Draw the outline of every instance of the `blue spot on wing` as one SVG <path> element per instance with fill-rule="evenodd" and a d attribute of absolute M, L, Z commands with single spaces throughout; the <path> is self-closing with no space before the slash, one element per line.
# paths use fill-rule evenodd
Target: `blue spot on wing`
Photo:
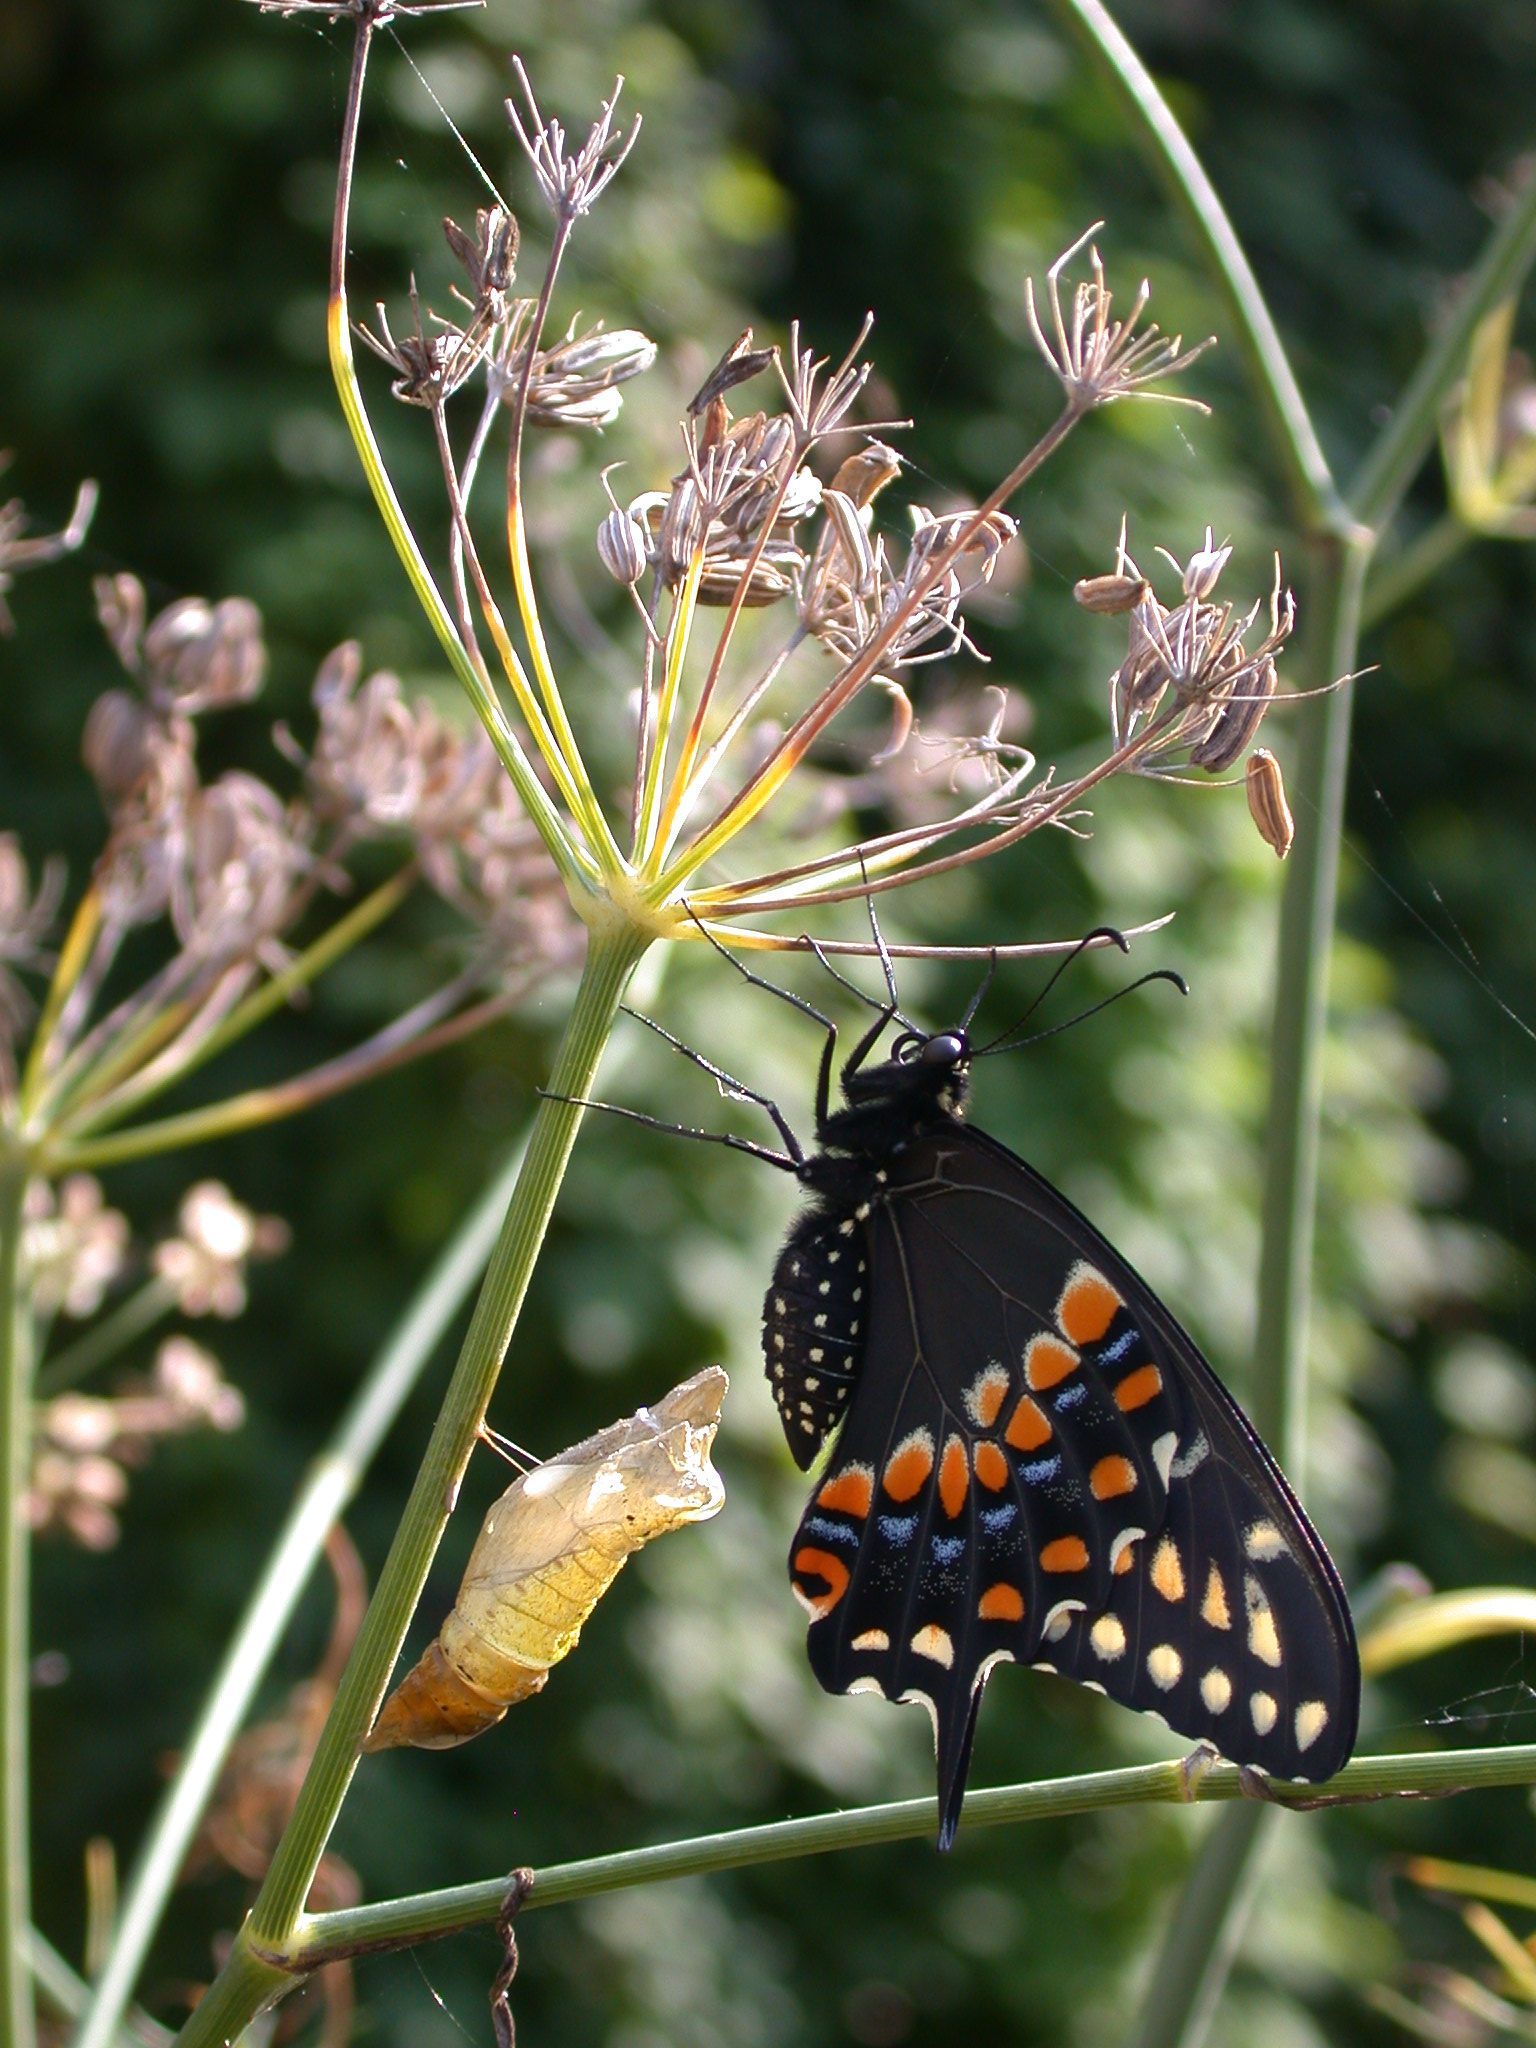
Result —
<path fill-rule="evenodd" d="M 918 1524 L 918 1516 L 897 1517 L 885 1515 L 877 1518 L 877 1527 L 880 1534 L 890 1542 L 900 1545 L 910 1542 L 916 1531 Z"/>
<path fill-rule="evenodd" d="M 1124 1354 L 1140 1341 L 1139 1333 L 1134 1327 L 1125 1331 L 1114 1343 L 1099 1354 L 1099 1362 L 1110 1364 L 1117 1362 Z"/>
<path fill-rule="evenodd" d="M 859 1532 L 843 1523 L 834 1522 L 817 1514 L 807 1518 L 804 1527 L 807 1534 L 814 1534 L 826 1540 L 843 1543 L 857 1549 L 860 1539 Z"/>
<path fill-rule="evenodd" d="M 1059 1474 L 1062 1464 L 1061 1456 L 1057 1455 L 1050 1458 L 1020 1465 L 1018 1474 L 1027 1484 L 1042 1484 L 1054 1478 Z"/>
<path fill-rule="evenodd" d="M 1086 1398 L 1088 1390 L 1084 1382 L 1079 1380 L 1071 1383 L 1055 1398 L 1054 1405 L 1058 1410 L 1068 1409 L 1075 1406 Z"/>
<path fill-rule="evenodd" d="M 934 1558 L 941 1566 L 955 1562 L 964 1552 L 966 1546 L 964 1538 L 935 1536 L 930 1539 L 931 1549 Z"/>
<path fill-rule="evenodd" d="M 982 1510 L 979 1517 L 983 1529 L 992 1534 L 998 1533 L 1005 1529 L 1017 1518 L 1018 1508 L 1013 1502 L 996 1507 Z"/>

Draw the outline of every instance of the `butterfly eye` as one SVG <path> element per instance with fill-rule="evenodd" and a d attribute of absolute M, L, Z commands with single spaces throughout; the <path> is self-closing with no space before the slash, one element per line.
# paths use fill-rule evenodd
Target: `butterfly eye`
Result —
<path fill-rule="evenodd" d="M 931 1037 L 923 1044 L 920 1058 L 925 1065 L 938 1066 L 953 1066 L 966 1058 L 968 1048 L 964 1036 L 958 1033 L 945 1032 Z"/>

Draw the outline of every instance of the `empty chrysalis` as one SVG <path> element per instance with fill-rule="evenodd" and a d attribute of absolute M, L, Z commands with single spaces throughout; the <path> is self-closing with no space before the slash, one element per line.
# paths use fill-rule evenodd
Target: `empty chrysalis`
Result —
<path fill-rule="evenodd" d="M 574 1648 L 583 1625 L 630 1555 L 661 1534 L 714 1516 L 724 1504 L 724 1485 L 709 1461 L 728 1375 L 711 1366 L 628 1418 L 618 1421 L 520 1476 L 490 1508 L 471 1554 L 453 1611 L 428 1650 L 387 1699 L 363 1747 L 367 1752 L 405 1745 L 436 1749 L 456 1746 L 501 1721 L 508 1707 L 542 1689 L 550 1668 Z"/>

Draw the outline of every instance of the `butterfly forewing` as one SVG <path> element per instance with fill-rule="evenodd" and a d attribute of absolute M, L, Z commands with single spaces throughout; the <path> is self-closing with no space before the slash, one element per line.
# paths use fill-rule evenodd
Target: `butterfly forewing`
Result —
<path fill-rule="evenodd" d="M 812 1617 L 808 1649 L 819 1680 L 829 1691 L 874 1690 L 931 1707 L 938 1748 L 943 1841 L 957 1822 L 980 1690 L 995 1663 L 1014 1660 L 1059 1670 L 1277 1776 L 1323 1778 L 1348 1756 L 1354 1729 L 1359 1673 L 1347 1607 L 1331 1565 L 1270 1457 L 1181 1329 L 1136 1275 L 1063 1196 L 997 1142 L 954 1121 L 914 1139 L 892 1158 L 881 1195 L 853 1234 L 869 1263 L 870 1324 L 849 1415 L 791 1548 L 791 1580 Z"/>

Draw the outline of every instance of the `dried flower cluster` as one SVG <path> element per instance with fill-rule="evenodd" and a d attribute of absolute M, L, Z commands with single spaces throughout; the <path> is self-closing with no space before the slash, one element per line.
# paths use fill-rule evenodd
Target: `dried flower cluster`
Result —
<path fill-rule="evenodd" d="M 1213 595 L 1230 550 L 1207 541 L 1180 567 L 1181 600 L 1164 607 L 1121 547 L 1115 571 L 1078 588 L 1089 608 L 1128 613 L 1131 645 L 1113 681 L 1106 752 L 1088 771 L 1068 777 L 998 737 L 1009 710 L 1000 692 L 987 730 L 949 734 L 949 755 L 988 764 L 980 791 L 878 834 L 728 880 L 703 876 L 810 756 L 834 795 L 818 812 L 829 825 L 841 795 L 867 805 L 881 794 L 871 777 L 925 731 L 909 692 L 921 667 L 975 651 L 965 608 L 994 578 L 1017 538 L 1005 504 L 1088 412 L 1123 398 L 1155 398 L 1202 353 L 1148 323 L 1145 282 L 1119 317 L 1090 230 L 1049 270 L 1043 308 L 1026 287 L 1028 326 L 1063 399 L 1059 417 L 975 508 L 911 507 L 894 523 L 878 517 L 903 466 L 883 424 L 860 416 L 870 374 L 867 321 L 840 362 L 823 361 L 792 326 L 785 351 L 740 336 L 688 404 L 680 424 L 680 459 L 665 484 L 621 497 L 608 471 L 596 553 L 643 619 L 634 774 L 625 800 L 613 804 L 597 790 L 567 715 L 540 618 L 523 505 L 522 444 L 527 427 L 608 427 L 619 414 L 623 383 L 650 366 L 656 351 L 642 334 L 593 327 L 544 340 L 566 243 L 634 147 L 639 123 L 619 129 L 617 85 L 579 146 L 541 110 L 519 66 L 521 101 L 507 112 L 553 230 L 538 292 L 513 295 L 522 235 L 504 204 L 480 210 L 473 231 L 445 224 L 464 279 L 453 316 L 423 315 L 413 291 L 406 339 L 397 341 L 383 313 L 364 339 L 393 369 L 395 395 L 431 413 L 449 506 L 455 660 L 582 913 L 606 895 L 654 934 L 728 936 L 765 946 L 799 942 L 739 922 L 875 892 L 979 857 L 1047 824 L 1079 829 L 1088 792 L 1111 773 L 1231 769 L 1241 761 L 1278 686 L 1276 659 L 1293 625 L 1293 602 L 1276 575 L 1266 630 Z M 520 653 L 478 551 L 469 508 L 494 427 L 507 415 L 508 559 L 525 646 Z M 882 742 L 857 718 L 826 745 L 827 729 L 872 688 L 890 709 Z M 482 394 L 461 453 L 448 423 L 449 403 L 478 383 Z M 343 163 L 333 273 L 341 313 L 350 161 Z M 738 392 L 771 377 L 776 389 L 757 410 L 739 410 Z M 1254 815 L 1278 816 L 1271 756 Z M 493 657 L 524 731 L 516 733 L 493 680 Z M 711 647 L 698 648 L 701 616 L 723 613 Z M 340 317 L 338 375 L 355 390 Z M 429 572 L 404 542 L 419 589 Z"/>
<path fill-rule="evenodd" d="M 86 1548 L 105 1549 L 115 1543 L 130 1472 L 145 1463 L 156 1440 L 198 1429 L 232 1431 L 244 1420 L 244 1402 L 207 1349 L 180 1333 L 161 1340 L 148 1379 L 127 1379 L 109 1397 L 81 1392 L 70 1383 L 105 1364 L 169 1313 L 230 1318 L 245 1308 L 247 1265 L 285 1250 L 289 1231 L 279 1218 L 252 1213 L 219 1182 L 203 1181 L 190 1188 L 180 1204 L 176 1229 L 153 1247 L 146 1262 L 151 1276 L 124 1304 L 44 1362 L 27 1514 L 34 1530 L 62 1532 Z M 73 1173 L 55 1189 L 37 1179 L 27 1189 L 21 1258 L 33 1307 L 44 1325 L 59 1317 L 90 1324 L 131 1268 L 131 1232 L 126 1216 L 106 1204 L 99 1182 L 91 1175 Z"/>
<path fill-rule="evenodd" d="M 50 1151 L 64 1161 L 84 1140 L 143 1106 L 257 1017 L 273 975 L 300 987 L 329 955 L 331 941 L 294 938 L 354 888 L 346 864 L 360 846 L 386 840 L 405 857 L 392 882 L 352 914 L 364 927 L 419 876 L 468 921 L 474 936 L 464 966 L 428 999 L 376 1039 L 288 1093 L 279 1106 L 292 1109 L 510 1005 L 542 974 L 571 960 L 577 935 L 554 871 L 479 727 L 453 727 L 426 702 L 409 704 L 393 675 L 363 676 L 359 650 L 349 642 L 325 659 L 314 684 L 315 734 L 307 753 L 282 725 L 276 741 L 302 778 L 290 796 L 243 769 L 203 779 L 196 746 L 200 720 L 259 694 L 268 665 L 259 616 L 249 601 L 182 599 L 149 618 L 141 584 L 126 574 L 97 583 L 98 614 L 130 683 L 102 693 L 86 718 L 82 751 L 108 816 L 107 838 L 57 964 L 44 947 L 62 896 L 62 869 L 50 861 L 34 885 L 16 839 L 0 834 L 0 1122 L 48 1134 Z M 130 933 L 166 921 L 174 949 L 147 981 L 124 993 L 112 986 Z M 33 1010 L 20 977 L 57 966 L 44 1032 L 22 1068 L 23 1037 Z"/>

